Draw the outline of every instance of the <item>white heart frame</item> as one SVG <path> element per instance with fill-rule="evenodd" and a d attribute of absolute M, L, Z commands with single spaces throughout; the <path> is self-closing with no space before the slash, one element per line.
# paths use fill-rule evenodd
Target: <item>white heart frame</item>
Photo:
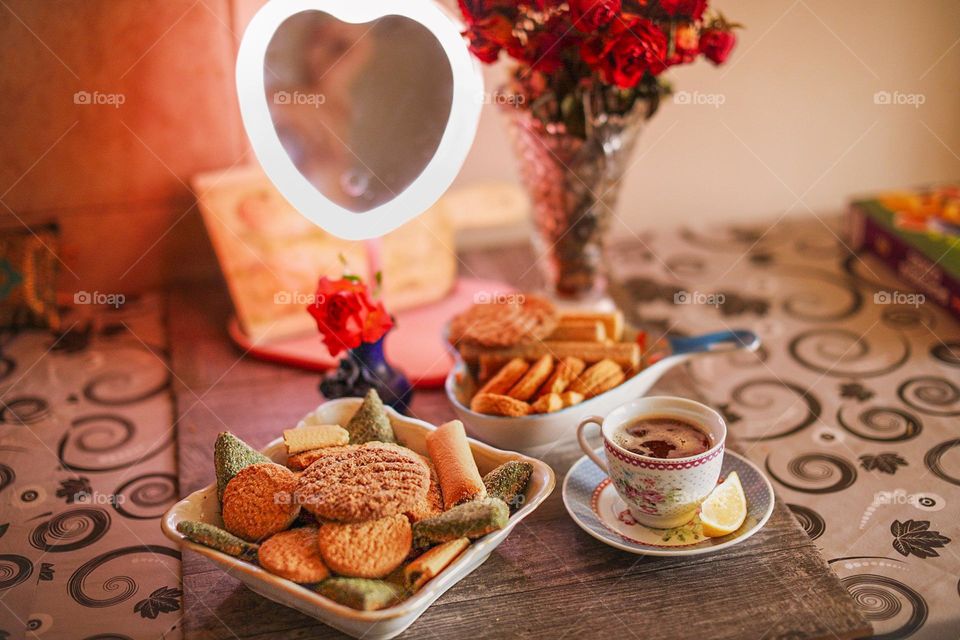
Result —
<path fill-rule="evenodd" d="M 242 120 L 253 149 L 264 171 L 280 192 L 301 214 L 326 231 L 346 240 L 362 240 L 380 237 L 421 214 L 440 198 L 456 177 L 473 142 L 483 104 L 484 86 L 479 64 L 470 54 L 458 28 L 458 22 L 432 0 L 269 0 L 253 18 L 245 32 L 239 48 L 236 69 L 236 81 Z M 265 86 L 264 65 L 268 46 L 281 24 L 290 17 L 305 11 L 320 11 L 347 23 L 360 24 L 391 15 L 406 17 L 426 27 L 437 39 L 449 61 L 453 80 L 452 103 L 447 125 L 434 155 L 419 176 L 393 199 L 360 214 L 344 208 L 329 199 L 302 175 L 282 145 L 271 118 Z"/>

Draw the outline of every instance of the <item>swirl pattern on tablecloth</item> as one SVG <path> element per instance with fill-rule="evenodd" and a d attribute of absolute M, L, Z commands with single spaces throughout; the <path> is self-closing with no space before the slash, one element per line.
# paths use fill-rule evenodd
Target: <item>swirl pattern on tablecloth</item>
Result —
<path fill-rule="evenodd" d="M 862 439 L 878 442 L 903 442 L 917 437 L 922 432 L 922 424 L 919 419 L 907 412 L 896 408 L 888 407 L 874 407 L 861 410 L 857 416 L 857 423 L 850 422 L 844 416 L 844 406 L 838 409 L 836 416 L 837 423 L 846 431 Z"/>
<path fill-rule="evenodd" d="M 138 584 L 134 577 L 127 575 L 114 575 L 97 584 L 104 593 L 116 593 L 107 597 L 93 597 L 87 591 L 86 579 L 100 567 L 122 557 L 137 554 L 149 554 L 169 557 L 179 560 L 181 556 L 179 551 L 161 545 L 138 545 L 116 549 L 98 556 L 85 563 L 72 574 L 68 582 L 68 592 L 75 601 L 83 606 L 93 608 L 102 608 L 112 606 L 128 599 L 138 591 Z"/>
<path fill-rule="evenodd" d="M 48 553 L 59 553 L 77 550 L 93 544 L 103 537 L 110 527 L 111 520 L 108 512 L 102 509 L 82 507 L 62 512 L 34 528 L 30 535 L 30 544 L 35 548 Z"/>
<path fill-rule="evenodd" d="M 177 478 L 174 474 L 166 473 L 149 473 L 134 478 L 124 483 L 115 490 L 113 506 L 116 511 L 125 517 L 133 519 L 151 519 L 158 518 L 177 500 L 178 492 L 178 485 Z"/>

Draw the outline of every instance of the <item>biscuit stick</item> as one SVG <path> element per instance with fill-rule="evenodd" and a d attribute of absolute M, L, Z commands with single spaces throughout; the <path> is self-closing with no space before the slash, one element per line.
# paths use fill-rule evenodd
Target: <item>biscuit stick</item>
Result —
<path fill-rule="evenodd" d="M 469 446 L 463 425 L 458 419 L 446 423 L 427 435 L 426 443 L 429 454 L 436 468 L 446 509 L 476 498 L 486 496 L 486 491 Z"/>
<path fill-rule="evenodd" d="M 560 359 L 571 357 L 579 358 L 591 365 L 605 359 L 611 359 L 627 371 L 639 369 L 641 362 L 640 346 L 634 342 L 618 342 L 609 344 L 590 342 L 545 341 L 527 343 L 507 348 L 486 349 L 466 344 L 460 346 L 461 357 L 470 365 L 475 365 L 485 354 L 488 368 L 499 357 L 504 363 L 514 358 L 534 360 L 548 354 Z"/>

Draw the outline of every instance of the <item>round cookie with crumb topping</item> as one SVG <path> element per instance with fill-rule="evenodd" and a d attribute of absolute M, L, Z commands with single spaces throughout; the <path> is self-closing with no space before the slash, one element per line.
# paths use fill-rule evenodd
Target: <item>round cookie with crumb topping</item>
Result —
<path fill-rule="evenodd" d="M 301 473 L 295 494 L 295 501 L 321 520 L 343 522 L 364 522 L 415 510 L 425 500 L 430 482 L 430 470 L 416 453 L 397 445 L 373 442 L 365 444 L 325 449 L 320 457 Z"/>
<path fill-rule="evenodd" d="M 229 481 L 224 491 L 221 514 L 225 528 L 231 533 L 251 542 L 259 541 L 288 528 L 299 514 L 300 506 L 292 499 L 297 483 L 297 476 L 287 468 L 274 463 L 260 463 L 244 468 Z"/>
<path fill-rule="evenodd" d="M 359 578 L 380 578 L 386 576 L 401 564 L 410 552 L 412 543 L 412 529 L 405 515 L 399 514 L 371 521 L 356 523 L 324 523 L 318 532 L 317 541 L 321 557 L 331 570 L 340 575 Z"/>
<path fill-rule="evenodd" d="M 317 542 L 317 527 L 303 527 L 280 532 L 270 537 L 260 545 L 258 553 L 259 564 L 265 569 L 273 574 L 301 584 L 317 583 L 329 577 L 330 571 L 322 560 Z"/>

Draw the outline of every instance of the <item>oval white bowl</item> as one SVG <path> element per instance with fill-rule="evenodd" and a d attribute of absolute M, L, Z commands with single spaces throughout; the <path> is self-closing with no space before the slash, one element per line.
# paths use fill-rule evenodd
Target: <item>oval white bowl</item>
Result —
<path fill-rule="evenodd" d="M 760 339 L 750 331 L 737 330 L 671 340 L 672 354 L 649 366 L 617 387 L 579 404 L 556 412 L 518 417 L 505 417 L 482 414 L 470 410 L 466 391 L 458 381 L 469 375 L 466 364 L 458 357 L 445 382 L 445 391 L 457 415 L 471 436 L 500 448 L 519 451 L 530 451 L 556 444 L 576 440 L 577 425 L 588 416 L 603 416 L 622 404 L 645 395 L 668 370 L 695 356 L 716 353 L 726 353 L 742 349 L 754 351 L 760 346 Z"/>
<path fill-rule="evenodd" d="M 515 453 L 501 450 L 471 439 L 470 446 L 481 475 L 510 460 L 523 460 L 533 465 L 534 471 L 528 486 L 524 505 L 511 515 L 506 527 L 476 540 L 449 566 L 414 595 L 394 606 L 376 611 L 358 611 L 335 602 L 305 587 L 274 575 L 256 565 L 187 540 L 175 529 L 180 520 L 196 520 L 222 527 L 215 483 L 193 493 L 177 503 L 166 512 L 161 523 L 164 534 L 170 539 L 203 555 L 255 592 L 269 599 L 302 612 L 354 637 L 375 640 L 386 640 L 403 632 L 443 593 L 483 563 L 494 549 L 507 537 L 518 522 L 530 514 L 548 497 L 555 487 L 555 476 L 551 468 L 541 461 Z M 397 437 L 408 447 L 418 453 L 426 455 L 425 436 L 437 427 L 423 421 L 406 417 L 387 406 L 387 411 Z M 327 401 L 313 413 L 324 423 L 345 424 L 363 402 L 359 397 Z M 286 462 L 286 451 L 282 438 L 277 438 L 261 451 L 278 463 Z"/>

